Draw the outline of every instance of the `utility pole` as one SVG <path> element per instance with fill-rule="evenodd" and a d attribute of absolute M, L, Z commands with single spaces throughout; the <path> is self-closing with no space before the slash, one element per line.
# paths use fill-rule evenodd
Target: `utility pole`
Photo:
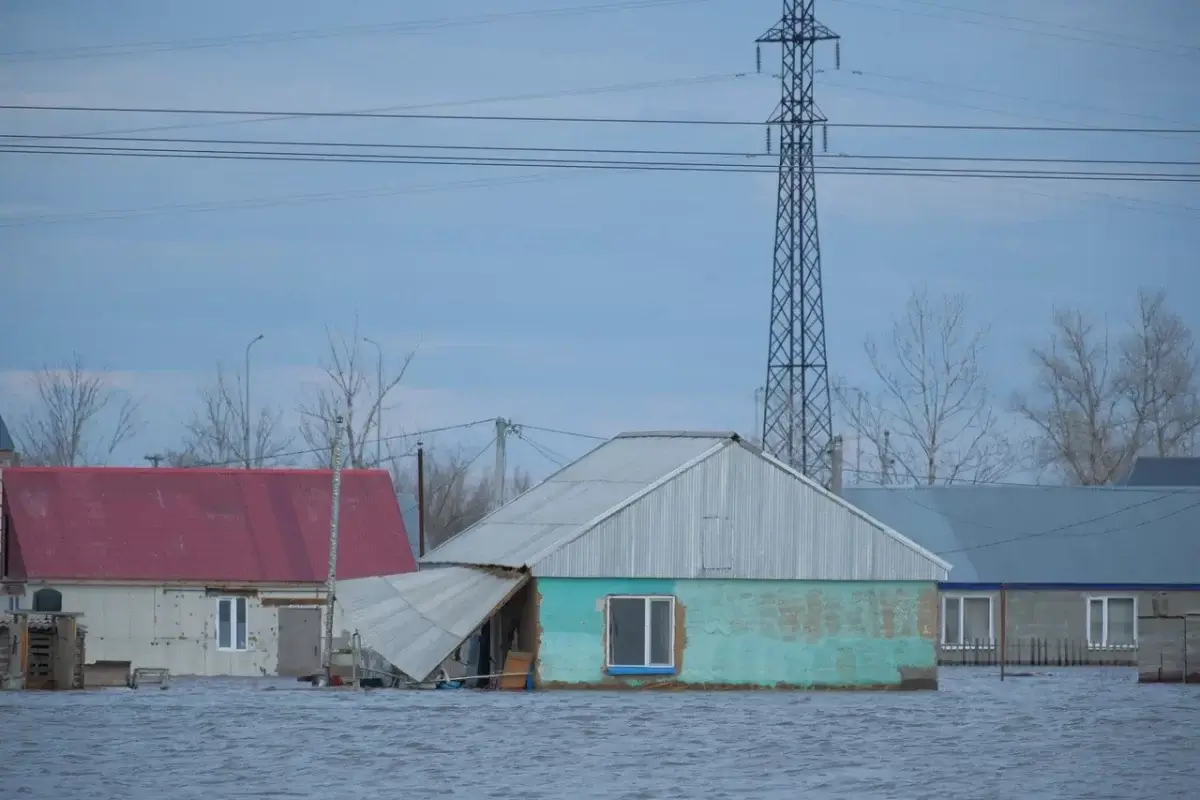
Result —
<path fill-rule="evenodd" d="M 506 436 L 510 423 L 505 418 L 497 418 L 495 422 L 496 429 L 495 450 L 495 459 L 493 485 L 492 510 L 499 508 L 504 502 L 506 467 Z"/>
<path fill-rule="evenodd" d="M 377 350 L 377 388 L 378 392 L 375 411 L 376 441 L 376 456 L 375 467 L 378 468 L 382 462 L 381 455 L 382 404 L 384 391 L 383 382 L 383 351 L 379 343 L 368 337 L 364 337 L 364 341 L 374 346 Z"/>
<path fill-rule="evenodd" d="M 883 433 L 883 443 L 881 457 L 881 485 L 887 486 L 890 482 L 890 478 L 889 469 L 891 464 L 890 449 L 890 431 L 886 430 Z"/>
<path fill-rule="evenodd" d="M 325 686 L 332 686 L 334 614 L 336 587 L 336 574 L 340 505 L 341 477 L 341 437 L 344 420 L 340 413 L 335 420 L 335 429 L 332 450 L 332 491 L 328 574 L 326 585 L 325 622 Z"/>
<path fill-rule="evenodd" d="M 830 456 L 831 470 L 831 480 L 829 486 L 830 491 L 834 494 L 840 496 L 843 494 L 843 440 L 841 435 L 837 435 L 832 440 Z"/>
<path fill-rule="evenodd" d="M 151 463 L 153 468 L 158 468 L 160 463 L 165 458 L 160 454 L 151 454 L 144 456 L 145 460 Z"/>
<path fill-rule="evenodd" d="M 765 450 L 824 485 L 828 485 L 832 411 L 827 363 L 814 165 L 814 126 L 827 122 L 814 102 L 815 44 L 840 38 L 814 18 L 815 0 L 784 0 L 781 20 L 758 39 L 757 62 L 761 73 L 761 43 L 781 43 L 781 102 L 768 120 L 767 143 L 769 153 L 772 128 L 779 127 L 779 169 L 767 370 L 763 408 L 762 444 Z M 840 68 L 840 46 L 835 54 Z"/>
<path fill-rule="evenodd" d="M 425 493 L 425 468 L 423 443 L 418 441 L 417 452 L 417 491 L 418 513 L 418 533 L 419 537 L 418 548 L 418 556 L 423 557 L 426 552 L 426 516 Z"/>
<path fill-rule="evenodd" d="M 856 389 L 857 399 L 857 432 L 855 438 L 856 451 L 855 454 L 855 472 L 854 481 L 857 485 L 862 479 L 862 453 L 863 433 L 864 421 L 863 423 L 864 394 L 861 389 Z"/>
<path fill-rule="evenodd" d="M 251 469 L 251 438 L 250 375 L 250 352 L 253 345 L 264 338 L 264 334 L 259 334 L 245 346 L 245 387 L 244 410 L 244 438 L 243 442 L 244 450 L 244 465 L 246 469 Z"/>

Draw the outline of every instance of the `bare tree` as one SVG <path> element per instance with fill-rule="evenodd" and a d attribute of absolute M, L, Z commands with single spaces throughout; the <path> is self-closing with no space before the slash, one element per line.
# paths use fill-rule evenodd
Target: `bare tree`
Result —
<path fill-rule="evenodd" d="M 1122 342 L 1121 357 L 1134 406 L 1144 409 L 1144 438 L 1139 449 L 1157 456 L 1189 455 L 1196 453 L 1196 439 L 1200 429 L 1200 356 L 1195 347 L 1192 332 L 1180 317 L 1168 308 L 1164 291 L 1152 292 L 1142 290 L 1139 294 L 1139 311 L 1135 331 Z"/>
<path fill-rule="evenodd" d="M 965 301 L 961 295 L 947 295 L 936 301 L 923 288 L 910 295 L 903 316 L 894 321 L 886 350 L 869 336 L 864 345 L 879 390 L 861 393 L 839 383 L 833 392 L 864 453 L 869 453 L 870 471 L 882 480 L 926 485 L 998 481 L 1010 473 L 1015 465 L 1008 442 L 1002 434 L 980 362 L 987 329 L 970 329 L 966 320 Z"/>
<path fill-rule="evenodd" d="M 271 464 L 281 465 L 286 461 L 283 457 L 292 445 L 295 437 L 282 432 L 282 411 L 265 405 L 256 409 L 247 407 L 242 376 L 235 371 L 231 378 L 219 364 L 213 384 L 199 389 L 198 407 L 185 427 L 186 431 L 182 449 L 167 453 L 167 462 L 174 466 L 241 466 L 247 468 L 260 468 Z M 249 423 L 249 451 L 246 439 L 247 423 Z"/>
<path fill-rule="evenodd" d="M 491 510 L 494 477 L 489 469 L 477 466 L 480 453 L 468 454 L 461 447 L 444 451 L 427 448 L 425 454 L 426 544 L 431 550 L 484 517 Z M 406 451 L 392 458 L 393 481 L 399 493 L 409 498 L 417 498 L 417 478 L 415 465 L 407 464 L 400 466 L 403 456 L 411 454 Z M 530 489 L 534 483 L 528 471 L 515 467 L 505 480 L 505 501 L 510 500 Z"/>
<path fill-rule="evenodd" d="M 360 345 L 362 341 L 356 322 L 351 339 L 327 331 L 328 351 L 322 364 L 327 380 L 300 409 L 301 419 L 299 429 L 301 437 L 315 452 L 315 461 L 324 467 L 332 464 L 332 445 L 336 431 L 335 420 L 340 414 L 344 424 L 341 441 L 343 464 L 353 468 L 379 466 L 371 445 L 376 435 L 383 436 L 382 417 L 389 396 L 399 385 L 415 355 L 415 350 L 405 356 L 399 369 L 390 378 L 385 374 L 381 381 L 374 366 L 365 364 Z"/>
<path fill-rule="evenodd" d="M 55 367 L 45 366 L 32 378 L 32 387 L 36 395 L 35 406 L 18 422 L 17 437 L 24 461 L 32 465 L 67 466 L 105 463 L 119 446 L 135 436 L 140 426 L 139 404 L 137 400 L 110 386 L 104 370 L 94 371 L 87 369 L 83 358 L 75 353 L 70 360 Z"/>
<path fill-rule="evenodd" d="M 1139 292 L 1139 311 L 1136 323 L 1114 343 L 1106 327 L 1091 322 L 1078 310 L 1056 310 L 1049 344 L 1031 349 L 1037 372 L 1032 391 L 1015 397 L 1015 409 L 1036 429 L 1040 444 L 1040 466 L 1054 470 L 1067 482 L 1082 485 L 1103 485 L 1120 478 L 1140 452 L 1168 456 L 1194 452 L 1196 434 L 1200 427 L 1200 405 L 1197 401 L 1200 367 L 1190 330 L 1167 306 L 1164 293 Z"/>

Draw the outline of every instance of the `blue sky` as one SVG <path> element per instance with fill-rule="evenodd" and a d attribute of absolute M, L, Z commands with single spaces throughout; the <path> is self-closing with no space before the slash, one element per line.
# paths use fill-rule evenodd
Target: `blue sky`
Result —
<path fill-rule="evenodd" d="M 127 463 L 177 443 L 195 391 L 220 361 L 237 367 L 247 340 L 266 334 L 254 351 L 255 397 L 292 411 L 315 376 L 327 328 L 359 330 L 384 344 L 391 364 L 420 343 L 389 433 L 500 415 L 526 423 L 604 435 L 627 429 L 754 427 L 753 393 L 764 373 L 775 188 L 771 175 L 586 172 L 453 166 L 255 163 L 0 154 L 0 235 L 4 242 L 0 339 L 0 413 L 14 419 L 27 405 L 26 372 L 79 351 L 145 404 L 146 430 L 116 456 Z M 754 73 L 754 41 L 780 12 L 777 0 L 710 0 L 643 9 L 469 21 L 481 14 L 569 7 L 564 2 L 363 2 L 342 6 L 305 0 L 197 4 L 15 0 L 0 8 L 0 96 L 5 104 L 331 110 L 429 106 L 446 113 L 761 119 L 779 99 L 777 81 Z M 1116 321 L 1131 315 L 1137 286 L 1164 287 L 1192 326 L 1200 330 L 1199 194 L 1194 185 L 826 176 L 818 179 L 830 369 L 853 385 L 871 385 L 861 339 L 884 332 L 913 286 L 965 293 L 973 321 L 992 326 L 988 361 L 993 389 L 1004 397 L 1029 379 L 1027 346 L 1044 338 L 1052 307 L 1068 303 Z M 832 46 L 823 55 L 817 101 L 831 121 L 1200 128 L 1200 7 L 1188 0 L 1082 3 L 1065 0 L 823 0 L 818 16 L 843 37 L 841 71 L 834 71 Z M 0 133 L 65 135 L 178 124 L 192 127 L 148 135 L 259 139 L 762 151 L 763 128 L 600 126 L 401 120 L 293 120 L 200 126 L 198 117 L 0 111 Z M 914 132 L 833 128 L 829 153 L 1197 160 L 1200 137 L 1089 134 Z M 162 41 L 163 47 L 84 58 L 73 48 Z M 566 457 L 581 453 L 588 441 L 544 434 L 538 440 Z M 263 36 L 235 47 L 229 37 L 325 28 L 324 37 Z M 539 475 L 553 465 L 527 448 L 513 453 Z M 764 74 L 777 69 L 778 50 L 764 48 Z M 556 94 L 526 101 L 480 102 L 489 98 Z M 204 36 L 225 46 L 180 47 Z M 658 88 L 583 91 L 656 82 Z M 463 445 L 485 441 L 481 432 L 464 434 Z M 368 34 L 333 30 L 368 25 Z"/>

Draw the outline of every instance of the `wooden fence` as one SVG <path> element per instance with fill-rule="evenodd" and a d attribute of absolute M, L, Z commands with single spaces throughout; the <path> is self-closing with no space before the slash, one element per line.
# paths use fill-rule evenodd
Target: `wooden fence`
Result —
<path fill-rule="evenodd" d="M 1085 640 L 1057 640 L 1041 638 L 1009 639 L 1002 651 L 1000 643 L 992 644 L 984 642 L 953 648 L 943 646 L 939 653 L 939 664 L 945 666 L 999 666 L 1003 655 L 1004 664 L 1012 666 L 1113 666 L 1132 667 L 1138 664 L 1138 648 L 1091 648 Z"/>

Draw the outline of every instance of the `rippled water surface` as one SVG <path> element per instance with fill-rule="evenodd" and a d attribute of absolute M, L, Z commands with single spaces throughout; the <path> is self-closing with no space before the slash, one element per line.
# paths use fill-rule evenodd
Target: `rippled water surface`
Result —
<path fill-rule="evenodd" d="M 247 798 L 661 798 L 954 798 L 1055 798 L 1200 798 L 1200 687 L 1137 685 L 1131 671 L 1067 670 L 1001 681 L 987 670 L 944 669 L 939 693 L 511 693 L 318 690 L 287 681 L 176 681 L 169 689 L 111 690 L 80 693 L 0 693 L 0 797 L 162 800 Z"/>

